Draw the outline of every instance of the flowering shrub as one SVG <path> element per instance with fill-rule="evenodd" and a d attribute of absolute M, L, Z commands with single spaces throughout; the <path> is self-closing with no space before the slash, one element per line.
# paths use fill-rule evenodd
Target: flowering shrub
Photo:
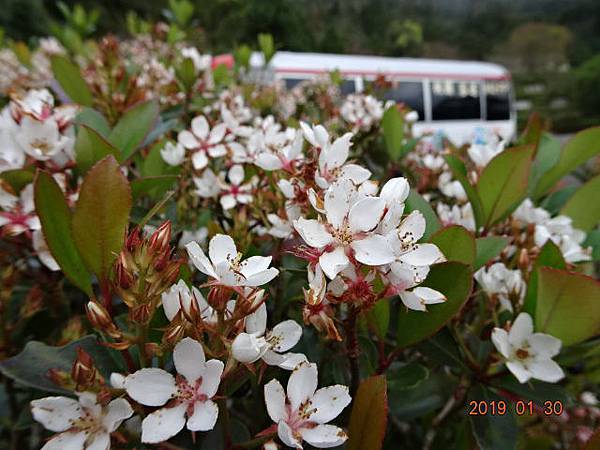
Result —
<path fill-rule="evenodd" d="M 110 36 L 75 55 L 54 40 L 43 40 L 27 64 L 5 47 L 0 57 L 12 63 L 0 72 L 0 87 L 7 100 L 0 118 L 1 342 L 2 401 L 8 412 L 2 433 L 13 448 L 76 449 L 141 448 L 265 449 L 288 448 L 436 448 L 449 441 L 465 448 L 498 449 L 575 447 L 598 440 L 597 380 L 600 284 L 595 280 L 594 262 L 600 254 L 599 176 L 580 167 L 600 153 L 600 128 L 581 131 L 562 147 L 533 117 L 525 133 L 513 144 L 474 131 L 473 144 L 458 149 L 438 134 L 414 139 L 410 127 L 417 118 L 407 107 L 377 100 L 375 85 L 344 98 L 334 77 L 303 82 L 291 90 L 255 77 L 240 63 L 232 69 L 210 67 L 212 58 L 181 42 L 172 43 L 158 26 L 154 34 L 122 41 Z"/>

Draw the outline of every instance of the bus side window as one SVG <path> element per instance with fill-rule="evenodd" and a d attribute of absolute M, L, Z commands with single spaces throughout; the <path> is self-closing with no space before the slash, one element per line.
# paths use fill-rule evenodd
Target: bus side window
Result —
<path fill-rule="evenodd" d="M 292 89 L 297 85 L 303 81 L 304 81 L 304 79 L 296 78 L 285 78 L 284 80 L 286 88 L 288 89 Z"/>
<path fill-rule="evenodd" d="M 355 80 L 353 79 L 344 79 L 339 86 L 341 94 L 345 96 L 356 92 L 356 87 Z"/>
<path fill-rule="evenodd" d="M 422 82 L 418 81 L 395 81 L 390 89 L 383 94 L 383 100 L 392 100 L 398 103 L 399 102 L 404 103 L 419 114 L 419 120 L 423 121 L 425 117 L 424 111 L 423 88 Z"/>
<path fill-rule="evenodd" d="M 458 120 L 481 119 L 480 97 L 479 93 L 480 85 L 478 81 L 433 80 L 431 80 L 431 87 L 432 113 L 432 120 Z"/>
<path fill-rule="evenodd" d="M 510 120 L 510 83 L 507 81 L 486 81 L 485 84 L 486 106 L 486 119 L 490 121 L 497 120 Z"/>

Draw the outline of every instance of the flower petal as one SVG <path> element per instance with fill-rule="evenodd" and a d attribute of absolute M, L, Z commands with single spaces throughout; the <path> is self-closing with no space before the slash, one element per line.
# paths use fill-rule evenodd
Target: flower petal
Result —
<path fill-rule="evenodd" d="M 164 370 L 157 368 L 144 368 L 126 377 L 125 384 L 125 389 L 128 395 L 137 402 L 149 406 L 162 406 L 172 397 L 177 390 L 174 377 Z"/>
<path fill-rule="evenodd" d="M 301 365 L 294 370 L 290 376 L 287 386 L 287 395 L 291 405 L 292 410 L 296 410 L 304 402 L 313 396 L 317 387 L 318 379 L 317 364 L 312 363 L 305 365 Z"/>
<path fill-rule="evenodd" d="M 536 359 L 528 363 L 529 370 L 534 378 L 538 379 L 545 382 L 554 383 L 562 379 L 565 375 L 561 367 L 554 361 L 550 359 Z"/>
<path fill-rule="evenodd" d="M 314 219 L 309 219 L 299 218 L 293 222 L 295 228 L 305 242 L 307 244 L 312 247 L 321 248 L 329 244 L 333 241 L 333 238 L 326 229 L 324 224 Z"/>
<path fill-rule="evenodd" d="M 327 423 L 336 418 L 351 401 L 351 396 L 350 398 L 348 387 L 341 385 L 334 385 L 317 390 L 312 398 L 312 407 L 317 409 L 310 417 L 310 421 L 316 422 L 322 424 Z"/>
<path fill-rule="evenodd" d="M 83 450 L 85 442 L 88 436 L 85 432 L 65 432 L 59 434 L 55 436 L 51 439 L 43 446 L 41 450 Z"/>
<path fill-rule="evenodd" d="M 408 196 L 410 189 L 409 183 L 406 178 L 402 177 L 397 177 L 389 180 L 385 183 L 380 192 L 380 197 L 384 199 L 389 208 L 392 204 L 402 203 L 405 201 Z"/>
<path fill-rule="evenodd" d="M 366 265 L 375 266 L 391 263 L 395 258 L 393 251 L 387 239 L 383 236 L 375 234 L 371 234 L 364 239 L 352 241 L 351 246 L 355 253 L 356 260 Z"/>
<path fill-rule="evenodd" d="M 294 353 L 290 352 L 280 355 L 274 352 L 267 352 L 263 358 L 267 364 L 273 365 L 267 360 L 267 355 L 277 355 L 282 357 L 283 361 L 278 362 L 276 365 L 285 370 L 293 370 L 301 364 L 308 363 L 308 359 L 304 354 L 300 353 Z"/>
<path fill-rule="evenodd" d="M 265 403 L 269 417 L 276 423 L 286 418 L 287 414 L 285 400 L 285 393 L 281 384 L 278 380 L 273 379 L 264 386 L 264 397 Z"/>
<path fill-rule="evenodd" d="M 117 429 L 125 419 L 127 419 L 133 415 L 133 410 L 128 401 L 123 398 L 118 398 L 113 400 L 107 405 L 105 414 L 102 420 L 104 426 L 109 433 L 111 433 Z"/>
<path fill-rule="evenodd" d="M 255 287 L 260 286 L 269 282 L 273 279 L 279 274 L 279 270 L 275 268 L 270 268 L 268 269 L 253 275 L 248 278 L 244 281 L 243 285 L 251 287 Z"/>
<path fill-rule="evenodd" d="M 199 143 L 195 136 L 190 131 L 186 130 L 182 130 L 178 135 L 178 142 L 182 145 L 187 149 L 194 149 L 198 147 Z"/>
<path fill-rule="evenodd" d="M 302 328 L 298 323 L 293 320 L 286 320 L 276 325 L 269 334 L 269 342 L 273 339 L 275 343 L 271 348 L 275 351 L 281 353 L 287 351 L 296 345 L 302 336 Z"/>
<path fill-rule="evenodd" d="M 209 244 L 209 256 L 211 261 L 215 266 L 225 262 L 231 263 L 230 262 L 237 257 L 237 249 L 234 241 L 229 235 L 217 234 L 211 240 Z"/>
<path fill-rule="evenodd" d="M 271 256 L 267 257 L 259 256 L 252 256 L 252 257 L 245 259 L 240 265 L 239 271 L 247 278 L 249 278 L 254 275 L 267 270 L 272 260 Z"/>
<path fill-rule="evenodd" d="M 203 151 L 197 151 L 193 153 L 192 158 L 192 163 L 193 167 L 197 170 L 201 170 L 205 168 L 208 164 L 208 158 L 205 152 Z"/>
<path fill-rule="evenodd" d="M 90 438 L 91 442 L 85 445 L 85 450 L 110 450 L 110 434 L 105 432 L 99 432 L 93 434 Z"/>
<path fill-rule="evenodd" d="M 280 439 L 286 446 L 298 449 L 302 449 L 301 442 L 295 437 L 293 432 L 289 425 L 285 421 L 281 420 L 278 424 L 277 431 L 278 436 Z"/>
<path fill-rule="evenodd" d="M 191 129 L 195 136 L 200 139 L 205 141 L 208 136 L 209 130 L 209 125 L 206 118 L 204 116 L 200 115 L 191 120 Z"/>
<path fill-rule="evenodd" d="M 330 146 L 323 148 L 319 156 L 319 166 L 322 170 L 324 169 L 331 170 L 342 166 L 346 161 L 348 157 L 351 144 L 350 141 L 353 137 L 352 133 L 347 133 L 336 139 Z"/>
<path fill-rule="evenodd" d="M 359 185 L 363 185 L 363 183 L 371 177 L 371 172 L 367 169 L 359 165 L 355 164 L 345 164 L 342 168 L 340 172 L 340 178 L 350 179 L 354 184 Z"/>
<path fill-rule="evenodd" d="M 178 342 L 175 347 L 173 353 L 174 364 L 177 372 L 184 376 L 189 383 L 194 383 L 202 374 L 204 370 L 205 356 L 202 346 L 199 342 L 191 338 L 187 337 Z"/>
<path fill-rule="evenodd" d="M 383 215 L 385 208 L 385 202 L 383 199 L 376 197 L 367 197 L 360 200 L 351 207 L 349 213 L 349 226 L 351 231 L 355 233 L 371 231 L 378 225 Z"/>
<path fill-rule="evenodd" d="M 319 263 L 323 271 L 327 277 L 333 280 L 339 273 L 347 267 L 350 262 L 346 255 L 343 247 L 337 247 L 329 252 L 325 252 L 321 255 L 319 259 Z"/>
<path fill-rule="evenodd" d="M 416 210 L 410 213 L 402 222 L 398 230 L 398 235 L 403 241 L 416 242 L 422 237 L 425 231 L 426 227 L 426 223 L 425 219 L 423 215 L 420 211 Z"/>
<path fill-rule="evenodd" d="M 213 144 L 220 142 L 223 138 L 227 130 L 227 126 L 225 124 L 221 123 L 222 124 L 217 124 L 211 131 L 209 136 L 208 143 Z"/>
<path fill-rule="evenodd" d="M 224 369 L 224 365 L 222 361 L 215 359 L 210 359 L 205 364 L 205 368 L 204 372 L 202 376 L 202 382 L 199 389 L 199 392 L 205 395 L 209 398 L 211 398 L 216 394 L 221 380 L 221 376 Z"/>
<path fill-rule="evenodd" d="M 530 345 L 537 355 L 543 357 L 550 358 L 558 354 L 560 351 L 562 344 L 561 340 L 554 337 L 550 335 L 542 333 L 534 333 L 528 340 Z"/>
<path fill-rule="evenodd" d="M 187 428 L 192 431 L 208 431 L 213 429 L 217 420 L 219 412 L 218 406 L 211 399 L 206 401 L 197 401 L 194 405 L 194 412 L 188 419 L 187 424 Z"/>
<path fill-rule="evenodd" d="M 77 400 L 66 397 L 59 396 L 55 397 L 48 397 L 31 401 L 31 411 L 34 419 L 41 424 L 47 429 L 51 431 L 58 432 L 68 430 L 72 425 L 71 421 L 79 418 L 83 413 L 81 406 Z"/>
<path fill-rule="evenodd" d="M 415 266 L 426 266 L 445 261 L 445 257 L 435 244 L 424 243 L 426 244 L 417 244 L 415 249 L 401 255 L 400 260 L 408 264 Z"/>
<path fill-rule="evenodd" d="M 267 311 L 266 304 L 263 302 L 254 312 L 246 316 L 245 323 L 245 329 L 247 333 L 255 334 L 261 336 L 265 333 L 266 329 L 267 321 Z"/>
<path fill-rule="evenodd" d="M 495 327 L 492 332 L 491 337 L 492 342 L 496 348 L 505 358 L 509 358 L 511 350 L 510 344 L 508 340 L 508 335 L 507 331 L 501 328 Z"/>
<path fill-rule="evenodd" d="M 314 447 L 321 448 L 328 448 L 340 446 L 342 444 L 347 440 L 348 436 L 341 428 L 333 425 L 318 425 L 317 427 L 311 428 L 301 428 L 299 431 L 304 440 Z"/>
<path fill-rule="evenodd" d="M 142 422 L 142 432 L 141 441 L 144 443 L 159 443 L 167 440 L 179 433 L 183 428 L 186 421 L 185 416 L 187 405 L 185 402 L 170 408 L 162 408 L 148 415 Z"/>
<path fill-rule="evenodd" d="M 398 293 L 404 305 L 409 309 L 417 311 L 427 311 L 426 307 L 421 300 L 415 293 L 408 291 Z"/>
<path fill-rule="evenodd" d="M 217 278 L 213 265 L 207 257 L 197 242 L 193 241 L 185 246 L 191 261 L 198 270 L 210 277 Z"/>
<path fill-rule="evenodd" d="M 533 331 L 533 323 L 532 319 L 530 315 L 526 313 L 520 313 L 513 323 L 511 328 L 508 334 L 510 344 L 515 347 L 521 347 L 526 340 L 532 335 Z"/>
<path fill-rule="evenodd" d="M 424 304 L 435 304 L 442 303 L 446 301 L 446 297 L 441 293 L 433 289 L 426 287 L 418 287 L 412 290 L 420 299 Z"/>
<path fill-rule="evenodd" d="M 257 337 L 256 335 L 247 333 L 241 333 L 233 340 L 231 347 L 232 356 L 238 361 L 246 364 L 255 362 L 262 357 L 269 348 L 269 344 L 261 337 Z"/>
<path fill-rule="evenodd" d="M 516 361 L 507 361 L 506 366 L 510 371 L 517 379 L 520 383 L 524 383 L 531 379 L 532 375 L 528 369 L 520 362 Z"/>
<path fill-rule="evenodd" d="M 334 228 L 339 229 L 344 226 L 344 222 L 349 212 L 351 204 L 351 196 L 353 195 L 354 187 L 353 183 L 349 180 L 340 180 L 329 187 L 325 193 L 324 198 L 324 208 L 326 212 L 327 220 Z"/>

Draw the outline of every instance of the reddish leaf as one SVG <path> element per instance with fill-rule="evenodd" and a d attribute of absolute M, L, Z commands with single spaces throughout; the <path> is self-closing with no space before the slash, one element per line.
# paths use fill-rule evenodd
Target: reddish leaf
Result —
<path fill-rule="evenodd" d="M 387 385 L 385 375 L 381 375 L 368 378 L 361 383 L 354 399 L 349 428 L 349 438 L 347 446 L 347 450 L 378 450 L 382 448 L 386 430 L 388 409 L 387 398 Z"/>

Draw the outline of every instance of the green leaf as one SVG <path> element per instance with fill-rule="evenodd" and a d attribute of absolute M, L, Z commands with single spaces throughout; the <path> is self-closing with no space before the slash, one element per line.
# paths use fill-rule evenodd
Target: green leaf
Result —
<path fill-rule="evenodd" d="M 476 254 L 476 245 L 474 237 L 472 233 L 460 225 L 450 225 L 439 230 L 431 237 L 430 242 L 438 246 L 448 261 L 457 261 L 469 265 L 473 265 Z"/>
<path fill-rule="evenodd" d="M 538 290 L 535 321 L 537 331 L 550 334 L 562 340 L 563 344 L 566 346 L 583 341 L 597 334 L 600 330 L 600 282 L 590 277 L 562 270 L 558 270 L 542 266 L 538 271 Z"/>
<path fill-rule="evenodd" d="M 546 172 L 540 179 L 534 191 L 534 198 L 538 198 L 542 196 L 562 178 L 589 159 L 600 153 L 600 127 L 592 127 L 578 133 L 570 140 L 566 143 L 561 152 L 560 157 L 556 165 Z"/>
<path fill-rule="evenodd" d="M 82 78 L 79 67 L 74 64 L 64 56 L 59 55 L 51 56 L 51 64 L 52 70 L 56 79 L 64 91 L 72 101 L 81 105 L 91 107 L 93 103 L 93 99 L 92 94 L 84 79 Z"/>
<path fill-rule="evenodd" d="M 40 220 L 43 234 L 52 255 L 62 270 L 70 281 L 90 296 L 93 294 L 89 273 L 85 268 L 74 241 L 71 231 L 71 212 L 62 191 L 52 176 L 45 172 L 40 171 L 37 175 L 34 186 L 34 199 L 36 211 Z"/>
<path fill-rule="evenodd" d="M 15 170 L 10 170 L 0 173 L 0 178 L 11 186 L 15 193 L 18 195 L 23 188 L 29 184 L 34 180 L 34 172 L 29 169 L 13 169 Z"/>
<path fill-rule="evenodd" d="M 507 245 L 508 243 L 508 238 L 497 236 L 487 236 L 487 237 L 476 238 L 476 255 L 473 269 L 475 271 L 482 267 L 490 261 L 498 256 Z"/>
<path fill-rule="evenodd" d="M 587 182 L 575 192 L 575 193 L 567 202 L 561 210 L 561 214 L 569 216 L 573 219 L 573 226 L 587 232 L 593 229 L 600 221 L 600 206 L 598 202 L 598 195 L 600 192 L 600 174 Z"/>
<path fill-rule="evenodd" d="M 426 222 L 426 229 L 422 240 L 428 240 L 431 236 L 434 233 L 441 228 L 441 224 L 437 216 L 428 202 L 419 194 L 415 191 L 411 190 L 405 202 L 406 212 L 409 213 L 415 210 L 419 210 L 425 218 Z"/>
<path fill-rule="evenodd" d="M 503 415 L 497 415 L 489 413 L 478 415 L 469 415 L 469 419 L 471 423 L 473 432 L 479 449 L 484 450 L 509 450 L 517 448 L 517 441 L 519 432 L 517 423 L 513 408 L 507 403 L 507 412 Z M 482 402 L 490 407 L 491 402 L 497 402 L 503 400 L 491 390 L 479 385 L 470 390 L 467 402 L 467 407 L 470 401 Z"/>
<path fill-rule="evenodd" d="M 449 262 L 432 266 L 429 274 L 422 286 L 429 287 L 438 291 L 445 295 L 447 300 L 442 304 L 429 305 L 427 312 L 408 310 L 402 307 L 398 317 L 398 328 L 397 342 L 400 347 L 406 347 L 414 344 L 434 334 L 456 315 L 470 295 L 472 286 L 472 276 L 470 268 L 466 265 L 458 262 Z"/>
<path fill-rule="evenodd" d="M 195 66 L 191 58 L 184 58 L 183 60 L 176 69 L 177 77 L 183 86 L 186 91 L 189 91 L 197 80 L 197 76 Z"/>
<path fill-rule="evenodd" d="M 382 448 L 387 422 L 387 414 L 388 410 L 387 401 L 387 388 L 385 374 L 368 378 L 362 381 L 353 400 L 353 404 L 349 427 L 349 438 L 346 446 L 347 450 L 379 450 Z"/>
<path fill-rule="evenodd" d="M 531 174 L 528 185 L 528 192 L 532 194 L 541 177 L 557 163 L 560 157 L 561 148 L 561 144 L 559 140 L 553 136 L 547 133 L 542 133 L 540 136 L 539 141 L 531 169 Z"/>
<path fill-rule="evenodd" d="M 148 195 L 154 198 L 159 197 L 169 190 L 178 179 L 178 175 L 164 175 L 162 176 L 144 177 L 133 180 L 131 186 L 132 194 L 134 201 L 144 195 Z"/>
<path fill-rule="evenodd" d="M 388 332 L 390 319 L 390 302 L 388 298 L 385 298 L 378 301 L 367 313 L 367 320 L 371 326 L 374 328 L 377 335 L 380 339 L 384 339 Z"/>
<path fill-rule="evenodd" d="M 124 159 L 129 158 L 139 146 L 143 143 L 145 138 L 150 132 L 158 119 L 159 111 L 159 106 L 156 101 L 152 100 L 137 105 L 129 109 L 121 118 L 110 134 L 109 139 L 115 146 L 121 150 Z"/>
<path fill-rule="evenodd" d="M 533 265 L 529 281 L 527 285 L 527 291 L 524 300 L 524 311 L 529 313 L 530 315 L 535 316 L 538 292 L 538 269 L 542 267 L 550 267 L 558 269 L 566 269 L 566 264 L 561 251 L 551 240 L 548 240 L 541 249 Z"/>
<path fill-rule="evenodd" d="M 482 172 L 477 185 L 477 191 L 481 200 L 485 219 L 486 228 L 504 219 L 517 207 L 526 196 L 532 158 L 534 148 L 530 146 L 523 146 L 508 149 L 494 157 Z"/>
<path fill-rule="evenodd" d="M 545 209 L 553 216 L 558 215 L 560 211 L 570 198 L 578 190 L 578 186 L 574 185 L 570 185 L 558 190 L 554 191 L 549 194 L 544 198 L 540 204 L 541 207 Z"/>
<path fill-rule="evenodd" d="M 74 119 L 74 123 L 78 125 L 85 125 L 92 129 L 105 138 L 110 134 L 110 126 L 108 122 L 101 113 L 89 107 L 84 107 L 81 111 Z"/>
<path fill-rule="evenodd" d="M 86 125 L 81 125 L 78 132 L 75 144 L 75 157 L 80 174 L 85 174 L 93 165 L 108 155 L 113 155 L 117 160 L 120 159 L 120 151 L 115 147 L 96 131 Z"/>
<path fill-rule="evenodd" d="M 412 388 L 398 390 L 391 385 L 389 391 L 389 405 L 390 411 L 397 419 L 404 420 L 419 419 L 428 414 L 443 407 L 447 400 L 456 390 L 456 381 L 455 377 L 439 373 L 432 373 L 428 378 L 422 381 Z"/>
<path fill-rule="evenodd" d="M 466 167 L 461 159 L 454 155 L 450 154 L 443 156 L 452 172 L 453 177 L 459 181 L 465 191 L 473 210 L 474 217 L 476 225 L 476 229 L 479 229 L 484 223 L 485 218 L 484 217 L 483 207 L 476 189 L 470 182 L 467 175 L 467 171 Z"/>
<path fill-rule="evenodd" d="M 592 257 L 594 261 L 600 261 L 600 230 L 593 230 L 589 232 L 583 244 L 584 247 L 592 247 Z"/>
<path fill-rule="evenodd" d="M 494 386 L 501 389 L 515 394 L 525 401 L 532 401 L 539 407 L 543 408 L 546 401 L 561 401 L 565 407 L 572 404 L 572 399 L 567 392 L 564 387 L 559 384 L 548 383 L 537 380 L 531 380 L 527 383 L 520 383 L 512 374 L 493 380 Z"/>
<path fill-rule="evenodd" d="M 402 115 L 394 104 L 393 106 L 391 106 L 384 112 L 382 120 L 382 125 L 386 147 L 389 156 L 392 161 L 398 161 L 401 157 L 404 138 L 404 120 Z"/>
<path fill-rule="evenodd" d="M 70 373 L 78 348 L 81 348 L 91 355 L 96 366 L 104 377 L 108 379 L 111 373 L 123 370 L 117 366 L 108 348 L 100 344 L 95 336 L 89 335 L 62 347 L 53 347 L 41 342 L 34 341 L 28 342 L 23 351 L 16 356 L 0 362 L 0 372 L 5 376 L 14 380 L 20 384 L 49 392 L 62 393 L 69 393 L 71 392 L 56 386 L 47 375 L 49 369 L 56 369 Z"/>
<path fill-rule="evenodd" d="M 80 254 L 86 265 L 100 279 L 107 279 L 110 269 L 115 258 L 122 248 L 129 220 L 129 215 L 131 207 L 131 191 L 128 181 L 122 173 L 118 164 L 113 156 L 109 155 L 91 168 L 83 181 L 73 217 L 72 225 L 74 239 Z"/>
<path fill-rule="evenodd" d="M 414 388 L 429 377 L 429 370 L 425 367 L 416 363 L 396 363 L 387 370 L 387 375 L 388 389 L 396 394 L 400 391 Z"/>
<path fill-rule="evenodd" d="M 447 327 L 445 327 L 433 336 L 421 342 L 418 346 L 419 352 L 423 354 L 429 359 L 444 365 L 460 368 L 466 371 L 467 367 L 459 351 L 455 340 Z"/>

